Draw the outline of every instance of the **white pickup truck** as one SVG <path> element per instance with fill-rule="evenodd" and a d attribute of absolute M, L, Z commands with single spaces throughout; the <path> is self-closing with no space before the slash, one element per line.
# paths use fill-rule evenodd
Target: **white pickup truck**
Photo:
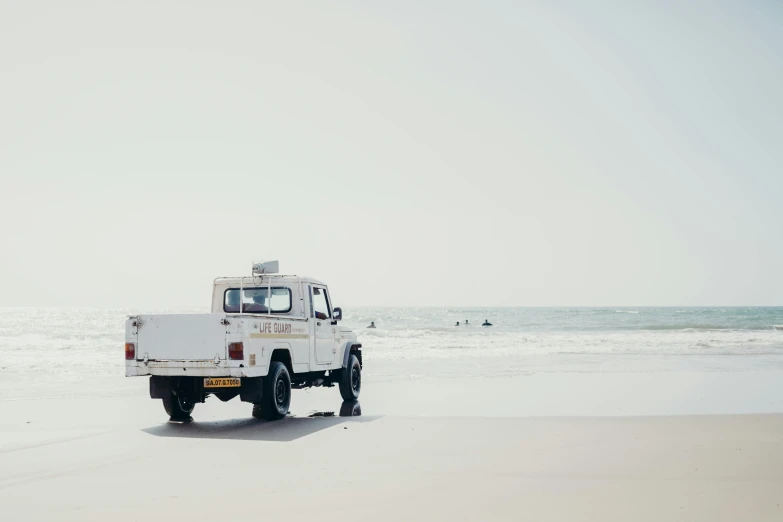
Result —
<path fill-rule="evenodd" d="M 136 315 L 128 317 L 125 324 L 125 371 L 127 377 L 150 376 L 150 397 L 162 400 L 166 411 L 173 420 L 188 420 L 196 404 L 213 395 L 225 402 L 239 396 L 241 401 L 253 403 L 253 417 L 271 420 L 282 418 L 288 413 L 292 388 L 338 385 L 344 401 L 356 401 L 361 389 L 362 347 L 352 331 L 338 326 L 343 311 L 333 307 L 327 285 L 311 278 L 277 274 L 278 262 L 253 264 L 252 276 L 214 279 L 211 314 Z"/>

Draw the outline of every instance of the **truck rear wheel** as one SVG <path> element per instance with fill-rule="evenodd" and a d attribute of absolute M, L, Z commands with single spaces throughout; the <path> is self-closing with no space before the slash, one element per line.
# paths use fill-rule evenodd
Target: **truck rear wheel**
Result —
<path fill-rule="evenodd" d="M 254 403 L 253 412 L 253 417 L 268 420 L 277 420 L 286 416 L 289 410 L 291 398 L 291 379 L 288 371 L 285 365 L 278 361 L 271 362 L 269 372 L 267 376 L 263 378 L 261 403 Z"/>
<path fill-rule="evenodd" d="M 359 396 L 361 388 L 361 366 L 356 355 L 352 354 L 349 357 L 347 367 L 342 369 L 339 384 L 340 393 L 344 401 L 355 401 Z"/>
<path fill-rule="evenodd" d="M 172 392 L 167 396 L 162 399 L 164 408 L 166 412 L 172 420 L 186 420 L 190 419 L 191 414 L 195 406 L 194 402 Z"/>

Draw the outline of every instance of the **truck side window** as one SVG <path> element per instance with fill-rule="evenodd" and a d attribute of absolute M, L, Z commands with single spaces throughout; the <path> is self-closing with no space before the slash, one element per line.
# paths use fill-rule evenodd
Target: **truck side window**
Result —
<path fill-rule="evenodd" d="M 315 318 L 324 320 L 328 319 L 331 315 L 325 289 L 313 287 L 313 301 L 315 313 Z"/>
<path fill-rule="evenodd" d="M 327 315 L 328 319 L 332 317 L 331 310 L 332 312 L 331 306 L 330 299 L 328 295 L 328 291 L 326 289 L 322 289 L 323 294 L 326 301 Z"/>

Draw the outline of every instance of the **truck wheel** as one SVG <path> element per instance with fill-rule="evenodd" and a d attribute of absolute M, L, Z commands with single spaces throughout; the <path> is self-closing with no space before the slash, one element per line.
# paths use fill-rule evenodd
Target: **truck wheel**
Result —
<path fill-rule="evenodd" d="M 361 366 L 355 354 L 350 354 L 347 367 L 342 370 L 340 377 L 339 387 L 341 395 L 344 401 L 355 401 L 359 396 L 361 388 Z"/>
<path fill-rule="evenodd" d="M 285 365 L 278 361 L 273 361 L 270 365 L 270 369 L 268 375 L 263 378 L 261 402 L 254 404 L 253 411 L 253 417 L 268 420 L 277 420 L 285 417 L 289 410 L 291 398 L 291 381 L 289 373 Z"/>
<path fill-rule="evenodd" d="M 162 399 L 164 408 L 166 412 L 172 420 L 188 420 L 195 406 L 194 402 L 171 392 L 168 396 Z"/>

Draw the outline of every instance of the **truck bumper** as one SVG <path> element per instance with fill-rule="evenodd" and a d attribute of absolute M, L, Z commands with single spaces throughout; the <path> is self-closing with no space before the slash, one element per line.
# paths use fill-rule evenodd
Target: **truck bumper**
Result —
<path fill-rule="evenodd" d="M 238 395 L 243 402 L 257 403 L 261 401 L 262 393 L 262 378 L 243 378 L 239 389 L 235 388 L 219 389 L 204 389 L 203 384 L 203 378 L 189 376 L 185 377 L 181 376 L 171 377 L 154 375 L 150 377 L 149 386 L 150 397 L 154 399 L 161 399 L 169 397 L 174 389 L 180 393 L 184 392 L 202 402 L 208 394 L 215 393 L 225 401 Z M 227 398 L 220 394 L 228 394 Z"/>

